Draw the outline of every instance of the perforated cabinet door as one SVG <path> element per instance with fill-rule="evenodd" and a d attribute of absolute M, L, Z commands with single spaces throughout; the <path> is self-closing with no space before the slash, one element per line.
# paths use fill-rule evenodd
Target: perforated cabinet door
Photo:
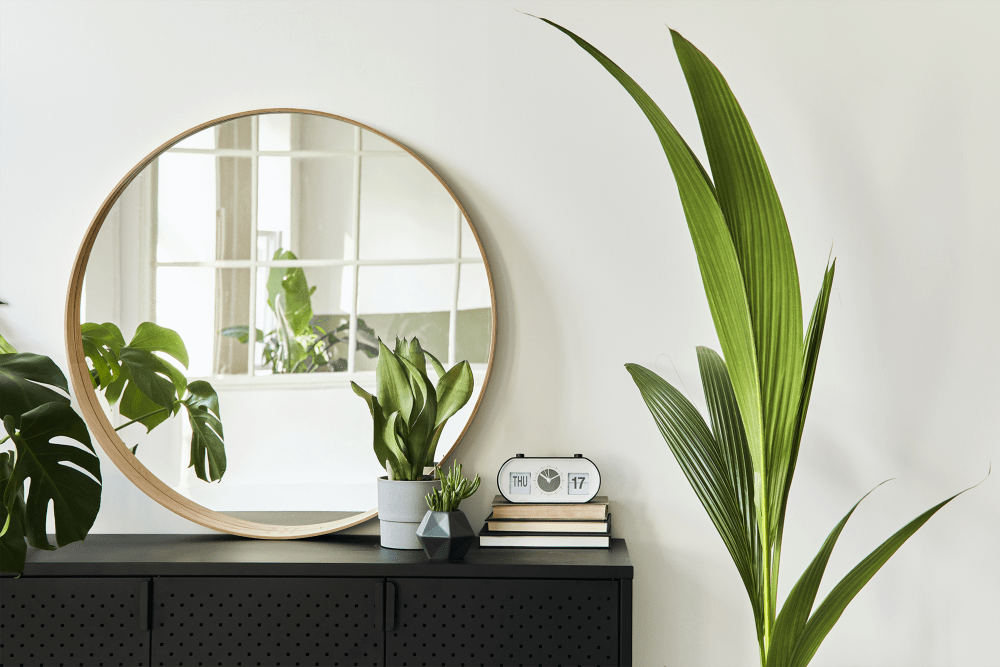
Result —
<path fill-rule="evenodd" d="M 76 667 L 105 666 L 139 667 L 149 665 L 148 579 L 98 578 L 3 578 L 0 582 L 0 663 L 6 667 L 42 667 L 68 665 Z"/>
<path fill-rule="evenodd" d="M 303 578 L 185 578 L 163 577 L 155 580 L 153 611 L 152 665 L 163 667 L 181 667 L 200 665 L 282 667 L 287 666 L 382 666 L 384 658 L 383 627 L 383 579 Z"/>
<path fill-rule="evenodd" d="M 539 666 L 607 667 L 619 664 L 619 581 L 602 580 L 389 579 L 388 590 L 395 591 L 394 612 L 386 615 L 395 622 L 387 628 L 386 664 L 392 667 L 430 665 L 447 667 L 512 665 Z M 387 595 L 387 604 L 393 603 L 393 595 Z"/>

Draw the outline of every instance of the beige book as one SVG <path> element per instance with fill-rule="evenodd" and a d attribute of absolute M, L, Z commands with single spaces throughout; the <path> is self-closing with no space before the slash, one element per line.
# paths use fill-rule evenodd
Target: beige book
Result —
<path fill-rule="evenodd" d="M 493 511 L 492 518 L 497 519 L 539 519 L 562 520 L 593 520 L 604 521 L 608 514 L 608 496 L 597 496 L 587 503 L 555 503 L 551 504 L 533 503 L 512 503 L 508 501 L 501 495 L 497 495 L 493 502 Z"/>

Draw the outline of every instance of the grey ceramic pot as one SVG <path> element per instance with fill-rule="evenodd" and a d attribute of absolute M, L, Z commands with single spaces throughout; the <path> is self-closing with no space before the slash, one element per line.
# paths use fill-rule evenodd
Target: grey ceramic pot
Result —
<path fill-rule="evenodd" d="M 416 536 L 416 530 L 427 511 L 425 496 L 435 488 L 440 488 L 440 481 L 432 479 L 414 481 L 388 480 L 385 476 L 378 479 L 378 509 L 380 524 L 381 546 L 394 549 L 417 550 L 422 548 Z"/>
<path fill-rule="evenodd" d="M 474 542 L 475 534 L 467 518 L 462 511 L 442 512 L 428 510 L 417 529 L 416 535 L 428 558 L 432 560 L 462 560 Z"/>

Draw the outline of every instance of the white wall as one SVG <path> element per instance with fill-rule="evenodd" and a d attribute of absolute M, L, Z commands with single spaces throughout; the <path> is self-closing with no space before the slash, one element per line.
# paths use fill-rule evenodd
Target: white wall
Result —
<path fill-rule="evenodd" d="M 751 616 L 734 567 L 648 415 L 622 364 L 642 362 L 673 378 L 675 365 L 690 393 L 700 395 L 693 346 L 715 341 L 692 250 L 668 166 L 645 119 L 612 79 L 565 36 L 516 10 L 552 17 L 594 42 L 643 84 L 693 144 L 698 128 L 664 23 L 678 29 L 712 58 L 734 86 L 769 161 L 795 240 L 808 310 L 831 246 L 838 259 L 837 285 L 789 516 L 782 591 L 787 591 L 835 522 L 860 495 L 885 478 L 898 478 L 864 503 L 841 539 L 821 594 L 883 538 L 937 500 L 982 479 L 998 451 L 995 423 L 1000 355 L 997 351 L 1000 145 L 999 3 L 561 3 L 506 1 L 366 3 L 4 2 L 0 7 L 0 277 L 0 329 L 16 346 L 63 360 L 63 295 L 77 244 L 104 197 L 131 167 L 162 141 L 205 120 L 240 110 L 280 106 L 311 108 L 348 116 L 390 134 L 423 155 L 455 189 L 481 232 L 494 270 L 501 324 L 496 367 L 486 401 L 461 450 L 461 460 L 486 478 L 483 490 L 464 507 L 475 522 L 485 517 L 497 468 L 512 453 L 586 454 L 600 465 L 613 506 L 615 535 L 627 538 L 636 569 L 634 649 L 638 665 L 750 665 L 756 660 Z M 1000 488 L 995 477 L 943 510 L 899 552 L 852 604 L 815 658 L 814 665 L 998 665 Z M 136 490 L 105 461 L 105 492 L 96 532 L 195 532 L 197 528 L 163 510 Z"/>

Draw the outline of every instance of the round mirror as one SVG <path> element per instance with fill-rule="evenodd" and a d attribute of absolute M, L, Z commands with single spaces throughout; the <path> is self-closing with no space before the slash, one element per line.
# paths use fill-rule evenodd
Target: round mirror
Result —
<path fill-rule="evenodd" d="M 414 338 L 447 369 L 467 359 L 476 382 L 471 400 L 445 425 L 434 460 L 444 460 L 465 432 L 480 403 L 490 373 L 496 333 L 496 308 L 489 266 L 476 232 L 459 200 L 429 166 L 401 143 L 354 121 L 314 111 L 275 109 L 238 114 L 210 121 L 171 140 L 136 166 L 107 198 L 87 232 L 73 270 L 67 302 L 67 342 L 72 381 L 88 425 L 117 467 L 158 503 L 201 525 L 239 535 L 269 538 L 303 537 L 336 531 L 376 516 L 376 479 L 384 473 L 373 451 L 373 422 L 366 403 L 353 392 L 351 382 L 374 394 L 379 339 L 392 348 L 397 338 Z M 208 383 L 217 395 L 226 465 L 216 481 L 204 469 L 213 465 L 213 439 L 194 439 L 199 424 L 181 414 L 168 416 L 147 433 L 148 419 L 133 422 L 139 407 L 127 408 L 128 387 L 113 407 L 92 384 L 98 374 L 80 331 L 83 323 L 113 323 L 127 342 L 146 321 L 178 333 L 186 349 L 186 370 L 175 355 L 156 353 L 194 382 Z"/>

